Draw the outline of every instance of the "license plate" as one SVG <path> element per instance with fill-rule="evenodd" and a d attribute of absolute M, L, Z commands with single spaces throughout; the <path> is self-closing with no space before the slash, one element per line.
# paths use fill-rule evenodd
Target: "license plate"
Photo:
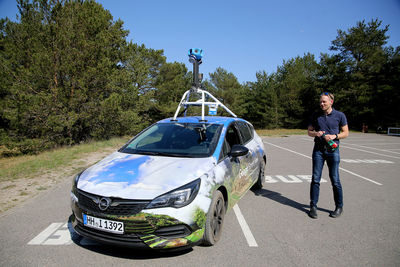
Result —
<path fill-rule="evenodd" d="M 114 221 L 106 219 L 99 218 L 83 214 L 83 218 L 84 224 L 85 226 L 100 230 L 118 234 L 123 234 L 124 232 L 124 226 L 123 222 Z"/>

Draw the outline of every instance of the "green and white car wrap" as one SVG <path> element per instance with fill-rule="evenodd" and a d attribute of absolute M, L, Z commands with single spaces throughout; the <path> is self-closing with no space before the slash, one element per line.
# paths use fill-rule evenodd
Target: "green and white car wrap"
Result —
<path fill-rule="evenodd" d="M 135 236 L 135 241 L 131 245 L 143 248 L 164 249 L 190 247 L 202 241 L 205 232 L 207 217 L 216 191 L 220 191 L 224 198 L 225 211 L 229 209 L 256 183 L 265 164 L 266 157 L 261 139 L 255 132 L 251 125 L 242 119 L 226 117 L 205 117 L 207 122 L 200 122 L 200 117 L 185 117 L 174 120 L 166 119 L 157 123 L 158 127 L 174 124 L 187 127 L 199 125 L 206 128 L 213 124 L 214 130 L 212 153 L 205 156 L 196 155 L 195 157 L 174 155 L 170 157 L 166 154 L 158 155 L 123 152 L 133 143 L 136 137 L 120 150 L 110 155 L 84 171 L 75 178 L 71 194 L 71 205 L 73 213 L 73 224 L 75 231 L 82 235 L 102 242 L 120 245 L 130 245 L 129 236 Z M 123 222 L 123 233 L 111 233 L 103 229 L 93 229 L 85 223 L 86 216 L 107 220 L 111 222 Z M 131 214 L 113 214 L 106 209 L 119 202 L 129 203 L 129 201 L 144 203 L 137 213 Z M 245 156 L 233 157 L 229 152 L 228 135 L 232 133 L 232 129 L 236 132 L 238 145 L 244 146 L 248 151 Z M 247 128 L 251 136 L 245 140 L 239 126 Z M 182 226 L 184 230 L 175 235 L 172 233 L 177 226 Z M 127 236 L 123 242 L 118 242 L 119 237 Z M 161 234 L 164 228 L 167 233 L 170 229 L 172 234 Z"/>

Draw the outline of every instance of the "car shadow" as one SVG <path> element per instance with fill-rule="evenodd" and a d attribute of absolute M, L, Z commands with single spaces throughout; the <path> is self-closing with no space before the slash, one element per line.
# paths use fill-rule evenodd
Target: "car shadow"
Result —
<path fill-rule="evenodd" d="M 296 209 L 305 213 L 308 215 L 309 210 L 310 206 L 308 205 L 297 202 L 282 195 L 281 193 L 265 189 L 260 189 L 256 190 L 252 190 L 255 195 L 265 197 L 272 200 L 277 202 L 283 205 L 286 205 Z M 321 208 L 317 208 L 318 210 L 324 212 L 329 213 L 332 211 L 325 209 Z"/>
<path fill-rule="evenodd" d="M 93 240 L 83 237 L 78 234 L 73 230 L 71 221 L 72 215 L 68 218 L 68 227 L 71 237 L 72 242 L 78 246 L 91 251 L 97 253 L 119 258 L 130 259 L 142 260 L 160 258 L 166 258 L 180 256 L 188 253 L 194 250 L 192 248 L 188 248 L 184 250 L 172 251 L 174 250 L 163 251 L 136 249 L 124 247 L 115 246 L 99 243 Z"/>

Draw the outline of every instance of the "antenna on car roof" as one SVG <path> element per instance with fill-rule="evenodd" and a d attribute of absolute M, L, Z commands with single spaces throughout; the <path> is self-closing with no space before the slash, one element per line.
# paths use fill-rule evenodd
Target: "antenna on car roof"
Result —
<path fill-rule="evenodd" d="M 203 53 L 202 49 L 196 48 L 189 49 L 188 57 L 189 55 L 189 62 L 193 64 L 193 79 L 192 88 L 184 93 L 173 118 L 172 121 L 177 121 L 176 119 L 179 113 L 181 107 L 187 108 L 189 106 L 201 106 L 202 108 L 201 121 L 205 122 L 206 121 L 204 117 L 205 110 L 205 106 L 209 106 L 209 115 L 216 115 L 218 107 L 220 106 L 231 115 L 234 117 L 238 117 L 235 114 L 210 93 L 200 88 L 203 75 L 199 73 L 199 66 L 202 62 Z M 198 100 L 194 102 L 189 101 L 190 95 L 193 93 L 202 96 Z M 205 97 L 207 96 L 215 102 L 206 102 Z M 185 114 L 186 117 L 186 110 Z"/>

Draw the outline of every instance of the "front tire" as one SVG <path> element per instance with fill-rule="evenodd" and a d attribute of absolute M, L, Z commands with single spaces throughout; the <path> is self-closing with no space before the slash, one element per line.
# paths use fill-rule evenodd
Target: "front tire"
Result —
<path fill-rule="evenodd" d="M 222 228 L 225 214 L 226 211 L 224 197 L 220 191 L 216 191 L 213 199 L 211 203 L 209 212 L 208 212 L 206 221 L 204 234 L 203 239 L 203 244 L 210 246 L 214 245 L 220 238 L 222 232 Z"/>

